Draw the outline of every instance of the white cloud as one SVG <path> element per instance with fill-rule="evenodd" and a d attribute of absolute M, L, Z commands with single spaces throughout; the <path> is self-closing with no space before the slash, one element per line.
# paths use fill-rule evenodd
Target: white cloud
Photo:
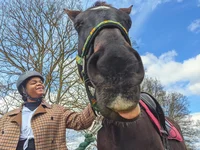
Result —
<path fill-rule="evenodd" d="M 177 54 L 175 50 L 173 50 L 166 53 L 165 53 L 158 57 L 151 53 L 146 53 L 146 55 L 142 56 L 142 59 L 146 70 L 146 74 L 147 76 L 157 78 L 161 83 L 164 86 L 169 90 L 176 91 L 182 93 L 186 95 L 197 94 L 195 95 L 200 95 L 200 69 L 199 65 L 200 63 L 200 54 L 195 57 L 188 59 L 183 62 L 176 62 L 174 57 L 178 55 Z"/>
<path fill-rule="evenodd" d="M 194 20 L 188 27 L 188 31 L 189 30 L 192 32 L 199 33 L 200 31 L 200 19 L 198 19 Z M 200 4 L 199 3 L 199 5 L 200 5 Z M 200 0 L 199 0 L 199 1 L 200 1 Z"/>
<path fill-rule="evenodd" d="M 196 113 L 192 113 L 191 116 L 192 116 L 192 120 L 196 122 L 197 121 L 199 120 L 200 122 L 200 112 Z"/>
<path fill-rule="evenodd" d="M 195 83 L 191 85 L 188 86 L 190 87 L 188 87 L 191 92 L 192 90 L 194 94 L 199 94 L 200 90 L 199 92 L 200 87 L 200 83 Z"/>

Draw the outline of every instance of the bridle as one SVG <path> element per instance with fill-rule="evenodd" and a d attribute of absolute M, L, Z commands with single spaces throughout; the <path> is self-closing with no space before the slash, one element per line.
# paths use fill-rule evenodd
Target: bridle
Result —
<path fill-rule="evenodd" d="M 81 77 L 84 83 L 86 90 L 88 98 L 93 109 L 97 117 L 96 118 L 93 122 L 92 125 L 89 130 L 89 134 L 86 134 L 85 137 L 85 141 L 90 141 L 88 142 L 84 142 L 79 145 L 79 149 L 83 145 L 84 149 L 93 141 L 89 140 L 95 135 L 96 135 L 98 131 L 102 126 L 102 122 L 103 116 L 101 115 L 97 105 L 97 102 L 95 94 L 92 94 L 89 88 L 89 86 L 91 82 L 87 74 L 87 67 L 86 69 L 87 63 L 87 59 L 90 57 L 92 49 L 90 48 L 93 44 L 93 42 L 95 38 L 100 31 L 105 28 L 118 28 L 121 32 L 127 42 L 131 45 L 127 30 L 118 22 L 111 20 L 106 20 L 101 22 L 91 30 L 83 46 L 81 56 L 77 55 L 76 60 L 77 63 L 81 69 L 80 71 L 79 69 L 79 74 Z"/>
<path fill-rule="evenodd" d="M 89 83 L 91 82 L 87 74 L 87 68 L 86 70 L 87 62 L 87 58 L 89 58 L 88 54 L 89 55 L 91 55 L 91 51 L 90 53 L 91 48 L 90 48 L 95 38 L 100 31 L 105 28 L 115 28 L 119 29 L 127 42 L 131 45 L 131 42 L 127 31 L 125 27 L 118 22 L 111 20 L 106 20 L 101 22 L 91 30 L 86 40 L 82 49 L 82 52 L 80 56 L 78 55 L 77 54 L 76 61 L 78 65 L 80 65 L 82 69 L 80 75 L 81 76 L 85 86 L 88 98 L 93 109 L 97 116 L 97 117 L 101 117 L 101 115 L 99 115 L 99 110 L 97 106 L 97 101 L 95 95 L 96 94 L 92 94 L 89 88 Z M 162 140 L 165 150 L 170 150 L 169 145 L 166 137 L 163 137 Z M 101 127 L 102 126 L 98 126 L 98 129 L 94 129 L 95 131 L 94 130 L 95 134 Z M 97 121 L 99 125 L 101 122 Z M 93 124 L 91 128 L 95 127 L 94 126 Z"/>
<path fill-rule="evenodd" d="M 77 54 L 76 60 L 77 64 L 81 66 L 82 69 L 80 75 L 81 76 L 86 88 L 86 91 L 90 102 L 94 110 L 98 111 L 98 107 L 97 107 L 95 95 L 92 95 L 88 86 L 89 83 L 91 82 L 88 77 L 87 72 L 86 65 L 87 67 L 87 59 L 89 56 L 87 55 L 91 55 L 91 51 L 90 53 L 91 48 L 90 48 L 93 43 L 94 40 L 97 35 L 102 29 L 107 28 L 115 28 L 119 29 L 127 42 L 131 45 L 131 43 L 130 39 L 128 35 L 128 33 L 125 27 L 118 22 L 111 20 L 106 20 L 101 22 L 92 29 L 89 34 L 86 40 L 82 49 L 82 52 L 80 56 L 78 55 Z"/>

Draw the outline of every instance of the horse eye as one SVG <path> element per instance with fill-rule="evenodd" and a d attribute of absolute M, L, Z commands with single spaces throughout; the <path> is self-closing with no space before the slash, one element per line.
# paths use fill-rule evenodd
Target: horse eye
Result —
<path fill-rule="evenodd" d="M 129 18 L 128 21 L 127 20 L 129 27 L 131 27 L 132 23 L 132 22 Z"/>
<path fill-rule="evenodd" d="M 83 24 L 83 21 L 79 21 L 74 24 L 76 30 L 79 30 L 82 25 L 83 27 L 84 22 Z"/>
<path fill-rule="evenodd" d="M 131 27 L 132 21 L 129 19 L 125 19 L 123 20 L 128 27 L 129 29 Z"/>

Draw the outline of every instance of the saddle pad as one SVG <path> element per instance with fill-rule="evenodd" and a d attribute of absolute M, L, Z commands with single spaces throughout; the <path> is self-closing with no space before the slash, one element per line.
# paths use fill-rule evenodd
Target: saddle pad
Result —
<path fill-rule="evenodd" d="M 169 136 L 168 134 L 168 139 L 172 140 L 183 141 L 183 139 L 180 133 L 172 123 L 165 118 L 165 122 L 168 132 Z M 158 120 L 150 110 L 147 105 L 142 101 L 144 100 L 140 100 L 139 102 L 140 104 L 144 109 L 153 123 L 154 123 L 158 130 L 159 132 L 160 130 L 160 134 L 162 137 L 161 131 L 162 129 L 160 124 Z"/>

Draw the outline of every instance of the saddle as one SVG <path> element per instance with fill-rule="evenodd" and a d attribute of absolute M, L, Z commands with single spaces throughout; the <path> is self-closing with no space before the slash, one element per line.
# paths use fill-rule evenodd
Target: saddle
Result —
<path fill-rule="evenodd" d="M 176 140 L 180 142 L 184 140 L 183 139 L 179 131 L 178 130 L 165 116 L 162 108 L 156 99 L 151 95 L 145 92 L 141 92 L 141 96 L 140 94 L 141 99 L 139 102 L 141 107 L 145 110 L 153 124 L 154 124 L 157 130 L 161 137 L 163 144 L 165 148 L 165 150 L 169 150 L 169 147 L 168 140 Z"/>

